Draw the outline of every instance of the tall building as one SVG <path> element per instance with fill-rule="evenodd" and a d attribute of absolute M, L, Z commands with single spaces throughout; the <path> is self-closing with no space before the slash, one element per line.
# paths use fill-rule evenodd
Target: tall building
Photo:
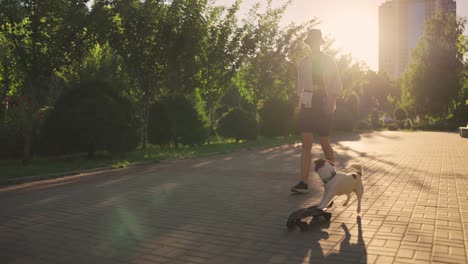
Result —
<path fill-rule="evenodd" d="M 391 0 L 382 4 L 379 8 L 379 70 L 387 73 L 391 79 L 399 79 L 409 62 L 412 52 L 416 46 L 422 35 L 425 22 L 430 18 L 439 12 L 456 14 L 456 2 L 453 0 Z"/>

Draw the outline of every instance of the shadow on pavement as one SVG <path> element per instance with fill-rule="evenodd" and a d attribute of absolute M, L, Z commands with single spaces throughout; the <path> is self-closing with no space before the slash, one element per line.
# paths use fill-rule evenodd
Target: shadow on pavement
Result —
<path fill-rule="evenodd" d="M 301 261 L 303 263 L 367 263 L 367 251 L 363 236 L 361 221 L 361 217 L 357 216 L 357 222 L 358 232 L 357 243 L 351 243 L 351 238 L 352 236 L 346 224 L 342 222 L 341 227 L 344 232 L 344 238 L 341 242 L 339 248 L 339 252 L 333 252 L 327 255 L 324 251 L 321 245 L 321 241 L 325 242 L 329 239 L 330 235 L 327 230 L 328 228 L 322 224 L 316 223 L 311 223 L 308 231 L 302 232 L 304 236 L 303 244 L 296 245 L 297 249 L 298 257 L 297 261 Z M 290 240 L 297 240 L 297 237 L 291 236 Z M 267 255 L 264 260 L 271 259 Z"/>
<path fill-rule="evenodd" d="M 367 252 L 364 240 L 362 234 L 362 230 L 361 217 L 359 216 L 357 217 L 358 235 L 358 240 L 356 244 L 350 244 L 351 234 L 347 226 L 344 222 L 341 226 L 345 233 L 345 237 L 340 245 L 340 253 L 332 253 L 325 257 L 326 262 L 333 263 L 337 263 L 345 261 L 349 263 L 367 263 Z"/>

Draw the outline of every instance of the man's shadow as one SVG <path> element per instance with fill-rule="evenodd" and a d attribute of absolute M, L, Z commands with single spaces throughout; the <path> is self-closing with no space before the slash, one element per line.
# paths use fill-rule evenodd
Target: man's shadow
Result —
<path fill-rule="evenodd" d="M 324 255 L 319 240 L 324 239 L 328 239 L 328 232 L 322 231 L 321 228 L 328 228 L 323 226 L 317 230 L 319 235 L 313 236 L 318 239 L 312 243 L 310 246 L 311 253 L 309 257 L 310 263 L 315 263 L 318 261 L 328 263 L 339 263 L 345 261 L 351 263 L 367 263 L 367 252 L 365 244 L 362 234 L 361 216 L 357 216 L 358 234 L 358 242 L 354 244 L 350 244 L 351 234 L 346 224 L 344 222 L 341 226 L 345 233 L 345 237 L 340 246 L 340 251 L 337 253 L 332 253 L 327 256 Z M 310 231 L 314 232 L 314 227 L 311 227 Z M 314 226 L 316 224 L 310 223 Z"/>

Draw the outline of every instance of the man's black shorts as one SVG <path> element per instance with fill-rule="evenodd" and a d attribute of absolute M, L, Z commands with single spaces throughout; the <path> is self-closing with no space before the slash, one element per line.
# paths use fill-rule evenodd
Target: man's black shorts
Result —
<path fill-rule="evenodd" d="M 306 108 L 302 107 L 299 114 L 299 131 L 302 133 L 317 133 L 321 136 L 330 136 L 333 120 L 333 113 L 329 114 L 324 114 L 322 107 L 318 107 Z"/>

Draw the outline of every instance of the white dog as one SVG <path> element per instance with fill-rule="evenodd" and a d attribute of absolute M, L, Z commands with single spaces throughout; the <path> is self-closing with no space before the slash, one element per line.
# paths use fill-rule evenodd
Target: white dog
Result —
<path fill-rule="evenodd" d="M 351 197 L 352 192 L 356 193 L 358 201 L 357 212 L 360 213 L 361 209 L 361 200 L 364 190 L 361 179 L 363 172 L 362 166 L 358 164 L 354 164 L 350 166 L 354 171 L 353 173 L 347 174 L 335 171 L 335 168 L 333 162 L 323 159 L 319 159 L 314 162 L 316 172 L 317 172 L 324 183 L 324 195 L 318 207 L 320 209 L 326 208 L 327 206 L 334 197 L 340 195 L 347 195 L 347 200 L 343 203 L 343 207 L 347 205 Z"/>

